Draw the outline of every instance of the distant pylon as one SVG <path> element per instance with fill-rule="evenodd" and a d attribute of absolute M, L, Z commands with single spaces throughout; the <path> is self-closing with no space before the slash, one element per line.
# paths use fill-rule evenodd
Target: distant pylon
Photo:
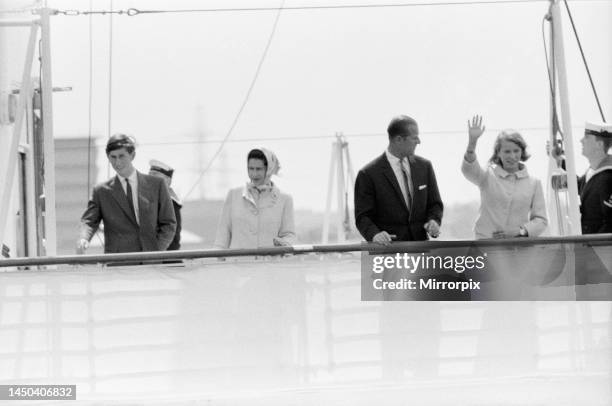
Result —
<path fill-rule="evenodd" d="M 336 140 L 332 145 L 332 149 L 328 182 L 327 200 L 322 233 L 322 243 L 325 244 L 329 242 L 329 234 L 332 200 L 334 192 L 334 184 L 336 185 L 337 207 L 338 216 L 336 221 L 337 235 L 337 241 L 342 242 L 346 241 L 348 236 L 353 229 L 353 225 L 350 207 L 353 195 L 354 179 L 354 175 L 348 147 L 348 143 L 342 133 L 335 133 Z"/>

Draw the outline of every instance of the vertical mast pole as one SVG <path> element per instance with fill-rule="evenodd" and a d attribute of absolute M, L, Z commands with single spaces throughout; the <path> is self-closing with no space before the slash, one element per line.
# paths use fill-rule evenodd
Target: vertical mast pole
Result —
<path fill-rule="evenodd" d="M 577 181 L 575 163 L 574 147 L 569 102 L 569 95 L 567 83 L 567 76 L 564 49 L 563 34 L 560 10 L 560 0 L 552 0 L 551 9 L 553 29 L 554 34 L 553 42 L 556 73 L 558 77 L 559 97 L 561 112 L 561 126 L 563 130 L 563 135 L 566 160 L 566 164 L 569 199 L 569 226 L 568 230 L 571 235 L 581 235 L 581 229 L 579 209 Z"/>
<path fill-rule="evenodd" d="M 57 253 L 56 210 L 55 187 L 56 189 L 55 174 L 55 153 L 53 127 L 53 120 L 52 99 L 53 95 L 52 82 L 50 35 L 50 30 L 49 17 L 52 10 L 44 7 L 41 11 L 41 36 L 42 44 L 41 48 L 42 82 L 42 87 L 41 91 L 42 101 L 43 132 L 44 140 L 44 182 L 45 204 L 45 255 L 54 257 Z"/>

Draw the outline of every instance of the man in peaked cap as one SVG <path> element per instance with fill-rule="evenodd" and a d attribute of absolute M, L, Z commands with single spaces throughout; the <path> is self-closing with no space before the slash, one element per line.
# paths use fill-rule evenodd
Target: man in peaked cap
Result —
<path fill-rule="evenodd" d="M 581 201 L 581 222 L 583 234 L 606 233 L 612 233 L 612 156 L 607 153 L 612 146 L 612 124 L 590 122 L 586 122 L 584 136 L 581 140 L 582 148 L 582 154 L 589 160 L 589 167 L 585 174 L 578 179 L 578 189 Z"/>
<path fill-rule="evenodd" d="M 171 183 L 174 169 L 168 165 L 158 160 L 150 160 L 150 166 L 149 175 L 160 177 L 164 180 L 169 190 L 172 201 L 175 216 L 177 224 L 174 237 L 167 250 L 180 250 L 180 236 L 182 227 L 181 212 L 182 204 L 175 192 L 171 187 Z"/>
<path fill-rule="evenodd" d="M 164 181 L 156 177 L 140 173 L 132 166 L 135 155 L 135 144 L 132 138 L 124 134 L 115 134 L 109 138 L 106 148 L 107 157 L 117 175 L 95 186 L 87 208 L 82 217 L 79 238 L 77 244 L 77 253 L 84 253 L 88 246 L 101 221 L 104 223 L 105 253 L 113 253 L 151 251 L 162 251 L 167 249 L 175 234 L 176 222 L 168 188 Z"/>

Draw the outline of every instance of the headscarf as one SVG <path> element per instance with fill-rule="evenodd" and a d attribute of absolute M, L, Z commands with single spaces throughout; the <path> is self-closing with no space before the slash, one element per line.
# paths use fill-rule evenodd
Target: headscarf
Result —
<path fill-rule="evenodd" d="M 280 169 L 280 163 L 275 153 L 270 150 L 263 148 L 258 148 L 264 155 L 266 159 L 267 163 L 267 168 L 263 184 L 259 186 L 254 186 L 251 181 L 247 183 L 247 189 L 251 195 L 256 201 L 259 196 L 259 194 L 265 191 L 269 191 L 273 189 L 274 185 L 270 178 L 274 175 L 277 175 Z"/>
<path fill-rule="evenodd" d="M 271 178 L 273 175 L 277 175 L 280 169 L 280 163 L 276 155 L 271 151 L 267 149 L 263 148 L 259 148 L 263 153 L 266 158 L 267 162 L 267 169 L 264 184 L 271 184 Z"/>

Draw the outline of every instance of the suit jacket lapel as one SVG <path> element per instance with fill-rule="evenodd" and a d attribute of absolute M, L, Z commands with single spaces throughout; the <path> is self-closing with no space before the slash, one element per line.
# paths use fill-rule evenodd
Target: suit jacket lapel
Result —
<path fill-rule="evenodd" d="M 115 176 L 111 181 L 111 193 L 113 197 L 117 202 L 126 215 L 134 224 L 134 225 L 138 225 L 135 218 L 132 214 L 128 204 L 127 197 L 126 193 L 124 191 L 118 176 Z"/>
<path fill-rule="evenodd" d="M 382 159 L 382 170 L 384 175 L 388 180 L 391 184 L 395 192 L 397 198 L 403 203 L 404 207 L 408 210 L 408 208 L 396 176 L 385 154 L 383 154 Z"/>

